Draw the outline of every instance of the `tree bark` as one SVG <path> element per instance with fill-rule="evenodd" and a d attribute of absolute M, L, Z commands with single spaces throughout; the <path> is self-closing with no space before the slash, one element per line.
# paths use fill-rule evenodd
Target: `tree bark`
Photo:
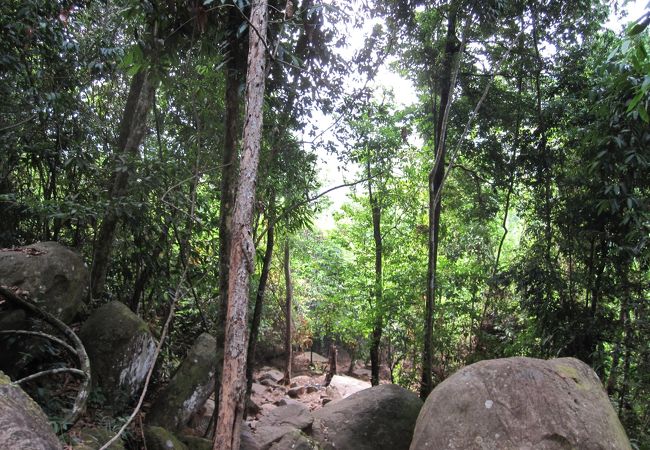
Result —
<path fill-rule="evenodd" d="M 287 236 L 284 246 L 284 260 L 283 264 L 284 268 L 285 284 L 285 339 L 285 357 L 284 384 L 289 385 L 291 381 L 292 351 L 292 313 L 293 291 L 290 264 L 290 250 L 289 237 Z"/>
<path fill-rule="evenodd" d="M 440 97 L 435 146 L 436 161 L 433 168 L 429 174 L 429 218 L 428 241 L 428 261 L 426 299 L 426 311 L 421 385 L 420 390 L 420 398 L 425 399 L 432 389 L 433 385 L 432 373 L 433 369 L 433 350 L 432 346 L 433 332 L 433 314 L 435 298 L 437 257 L 439 234 L 440 212 L 441 202 L 438 194 L 444 178 L 444 165 L 446 150 L 446 132 L 450 99 L 453 88 L 453 63 L 460 50 L 460 46 L 456 34 L 457 10 L 452 6 L 448 19 L 445 49 L 440 87 Z"/>
<path fill-rule="evenodd" d="M 267 28 L 267 0 L 255 0 L 252 5 L 250 21 L 249 44 L 246 84 L 246 107 L 243 140 L 244 151 L 241 166 L 232 222 L 232 235 L 230 261 L 223 369 L 219 401 L 219 412 L 213 448 L 217 450 L 238 450 L 240 443 L 240 428 L 244 410 L 246 386 L 247 332 L 248 327 L 247 314 L 250 276 L 254 269 L 254 247 L 251 228 L 252 216 L 255 199 L 255 190 L 260 151 L 265 83 L 265 39 Z"/>
<path fill-rule="evenodd" d="M 371 207 L 371 211 L 373 228 L 373 237 L 375 248 L 375 270 L 374 293 L 374 321 L 370 353 L 371 365 L 371 383 L 374 387 L 379 384 L 380 352 L 380 346 L 383 328 L 383 288 L 382 269 L 383 245 L 381 231 L 381 206 L 377 198 L 373 195 L 372 186 L 372 182 L 368 181 L 369 202 Z M 368 158 L 368 177 L 370 177 L 370 161 Z"/>
<path fill-rule="evenodd" d="M 129 160 L 137 157 L 139 147 L 142 143 L 147 130 L 147 117 L 152 106 L 155 92 L 155 87 L 150 78 L 150 70 L 143 70 L 135 75 L 132 79 L 123 115 L 121 120 L 116 152 L 116 160 L 121 160 L 121 164 L 126 164 Z M 109 191 L 109 205 L 103 217 L 99 230 L 95 239 L 90 283 L 91 287 L 91 294 L 93 298 L 99 297 L 103 291 L 116 229 L 119 221 L 119 215 L 117 209 L 117 204 L 128 192 L 129 170 L 117 170 L 114 166 Z"/>

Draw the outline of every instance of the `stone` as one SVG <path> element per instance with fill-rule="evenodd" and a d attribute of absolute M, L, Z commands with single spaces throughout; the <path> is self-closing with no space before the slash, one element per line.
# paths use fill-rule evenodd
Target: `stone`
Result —
<path fill-rule="evenodd" d="M 189 450 L 212 450 L 213 444 L 211 440 L 195 436 L 180 436 L 180 440 L 187 446 Z"/>
<path fill-rule="evenodd" d="M 188 446 L 183 443 L 179 438 L 169 431 L 161 427 L 153 426 L 146 426 L 144 432 L 147 446 L 147 450 L 190 450 Z"/>
<path fill-rule="evenodd" d="M 38 405 L 18 386 L 13 385 L 8 377 L 0 370 L 0 449 L 23 450 L 58 450 L 62 448 L 61 444 L 51 427 L 46 416 Z"/>
<path fill-rule="evenodd" d="M 260 449 L 265 450 L 271 447 L 275 443 L 281 440 L 284 435 L 295 430 L 308 430 L 311 426 L 313 421 L 313 417 L 308 408 L 304 404 L 297 402 L 292 403 L 277 407 L 261 418 L 257 425 L 255 436 Z"/>
<path fill-rule="evenodd" d="M 113 437 L 114 433 L 104 428 L 83 428 L 72 436 L 72 449 L 77 450 L 95 450 L 101 447 Z M 126 450 L 122 439 L 119 439 L 108 447 L 109 450 Z"/>
<path fill-rule="evenodd" d="M 295 429 L 283 435 L 281 439 L 270 447 L 271 450 L 317 450 L 319 447 L 315 442 L 306 436 L 300 431 Z"/>
<path fill-rule="evenodd" d="M 29 292 L 29 298 L 42 309 L 67 323 L 71 322 L 88 297 L 89 281 L 89 271 L 81 255 L 56 242 L 40 242 L 26 247 L 11 249 L 0 249 L 0 285 L 13 286 Z"/>
<path fill-rule="evenodd" d="M 306 387 L 306 393 L 309 394 L 316 392 L 319 390 L 319 387 L 318 387 L 314 385 L 310 385 Z"/>
<path fill-rule="evenodd" d="M 264 380 L 269 380 L 276 384 L 284 378 L 284 374 L 278 370 L 269 368 L 264 368 L 258 377 L 258 382 L 262 383 Z"/>
<path fill-rule="evenodd" d="M 307 406 L 298 402 L 292 403 L 277 407 L 261 418 L 259 422 L 259 426 L 276 426 L 287 425 L 293 428 L 303 430 L 307 429 L 311 426 L 314 419 Z"/>
<path fill-rule="evenodd" d="M 294 398 L 294 399 L 299 397 L 305 393 L 305 387 L 303 386 L 299 386 L 291 388 L 287 391 L 287 395 L 292 398 Z"/>
<path fill-rule="evenodd" d="M 268 391 L 267 387 L 259 383 L 258 383 L 253 382 L 252 385 L 251 392 L 256 395 L 263 395 Z"/>
<path fill-rule="evenodd" d="M 193 415 L 199 411 L 213 391 L 214 387 L 216 370 L 216 360 L 214 356 L 216 347 L 216 339 L 206 332 L 198 337 L 169 382 L 156 398 L 152 404 L 146 419 L 148 424 L 161 426 L 173 432 L 181 431 Z"/>
<path fill-rule="evenodd" d="M 370 383 L 365 381 L 359 380 L 355 378 L 343 375 L 334 375 L 331 380 L 329 386 L 336 389 L 343 399 L 353 394 L 362 390 L 367 389 L 371 387 Z"/>
<path fill-rule="evenodd" d="M 462 449 L 467 448 L 497 449 L 502 450 L 527 449 L 559 450 L 564 449 L 605 450 L 631 449 L 630 444 L 598 377 L 589 366 L 574 358 L 563 358 L 546 361 L 538 359 L 517 357 L 482 361 L 463 368 L 436 387 L 426 400 L 418 418 L 411 449 L 434 448 Z"/>
<path fill-rule="evenodd" d="M 20 309 L 12 309 L 7 311 L 0 311 L 0 331 L 9 330 L 20 330 L 25 329 L 27 316 L 24 310 Z"/>
<path fill-rule="evenodd" d="M 396 385 L 384 384 L 360 391 L 313 412 L 314 420 L 312 427 L 312 437 L 325 449 L 386 450 L 407 450 L 411 441 L 417 417 L 423 403 L 416 394 Z"/>
<path fill-rule="evenodd" d="M 261 409 L 261 408 L 256 402 L 249 398 L 246 401 L 246 414 L 249 416 L 255 416 L 260 413 Z"/>
<path fill-rule="evenodd" d="M 86 321 L 80 330 L 79 335 L 87 351 L 91 365 L 94 387 L 99 387 L 115 409 L 119 409 L 138 395 L 143 384 L 147 372 L 153 363 L 156 343 L 146 323 L 136 315 L 125 305 L 117 301 L 113 301 L 97 309 Z"/>

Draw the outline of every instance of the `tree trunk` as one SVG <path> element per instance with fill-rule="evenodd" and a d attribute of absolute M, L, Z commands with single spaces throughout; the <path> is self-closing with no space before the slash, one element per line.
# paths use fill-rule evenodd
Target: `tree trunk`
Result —
<path fill-rule="evenodd" d="M 432 374 L 433 366 L 433 350 L 432 346 L 433 332 L 433 311 L 435 298 L 436 280 L 437 254 L 439 238 L 440 204 L 439 192 L 444 178 L 444 165 L 446 149 L 446 132 L 450 99 L 453 89 L 453 63 L 460 49 L 456 33 L 457 10 L 452 7 L 448 19 L 444 61 L 440 83 L 440 98 L 435 147 L 435 164 L 429 175 L 429 218 L 428 241 L 428 259 L 424 345 L 420 397 L 425 400 L 433 386 Z"/>
<path fill-rule="evenodd" d="M 123 116 L 121 120 L 115 162 L 120 159 L 122 164 L 127 164 L 128 161 L 137 157 L 139 148 L 147 131 L 147 117 L 152 106 L 155 92 L 155 88 L 150 79 L 150 74 L 148 70 L 143 70 L 134 76 L 131 83 Z M 109 204 L 103 217 L 99 230 L 95 239 L 90 283 L 91 287 L 91 294 L 93 298 L 99 297 L 103 291 L 116 229 L 119 219 L 119 215 L 117 210 L 119 201 L 127 194 L 129 175 L 129 170 L 117 170 L 114 166 L 109 191 Z"/>
<path fill-rule="evenodd" d="M 284 384 L 290 385 L 291 379 L 292 353 L 292 313 L 293 291 L 290 264 L 290 250 L 289 237 L 287 236 L 284 246 L 284 260 L 283 264 L 284 268 L 285 284 L 285 319 L 286 323 L 285 327 L 285 357 Z"/>
<path fill-rule="evenodd" d="M 324 386 L 329 386 L 333 377 L 337 374 L 337 349 L 335 345 L 331 343 L 329 353 L 329 367 L 328 372 L 326 375 Z"/>
<path fill-rule="evenodd" d="M 247 314 L 250 276 L 254 269 L 254 246 L 251 227 L 260 150 L 265 82 L 265 39 L 267 28 L 267 0 L 255 0 L 252 5 L 250 21 L 249 44 L 246 84 L 246 107 L 243 140 L 244 151 L 241 166 L 232 222 L 231 246 L 223 369 L 222 373 L 217 426 L 213 446 L 214 450 L 238 450 L 240 443 L 240 427 L 245 408 L 247 344 Z"/>
<path fill-rule="evenodd" d="M 374 294 L 374 323 L 371 342 L 370 356 L 371 362 L 371 383 L 374 387 L 379 384 L 380 354 L 380 345 L 383 328 L 383 291 L 382 268 L 383 246 L 381 231 L 381 207 L 376 196 L 373 195 L 372 188 L 372 182 L 368 181 L 369 200 L 371 207 L 373 230 L 373 236 L 375 247 L 375 271 Z M 368 158 L 368 175 L 370 178 L 370 161 Z"/>
<path fill-rule="evenodd" d="M 274 234 L 275 226 L 270 217 L 267 237 L 266 248 L 258 287 L 249 337 L 247 361 L 246 371 L 247 381 L 247 396 L 250 396 L 253 380 L 253 373 L 254 361 L 256 350 L 256 345 L 259 333 L 265 293 L 271 266 L 274 243 Z M 269 209 L 273 212 L 274 206 L 274 200 L 275 195 L 271 194 L 272 196 Z"/>

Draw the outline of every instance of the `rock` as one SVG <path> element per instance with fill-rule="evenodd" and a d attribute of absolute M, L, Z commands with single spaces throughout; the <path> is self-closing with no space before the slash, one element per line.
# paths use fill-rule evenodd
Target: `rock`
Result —
<path fill-rule="evenodd" d="M 182 430 L 191 418 L 204 404 L 214 389 L 216 367 L 214 354 L 217 345 L 214 337 L 207 333 L 203 333 L 198 337 L 168 384 L 161 392 L 152 404 L 147 417 L 147 423 L 160 426 L 175 432 Z"/>
<path fill-rule="evenodd" d="M 288 396 L 295 399 L 299 397 L 305 393 L 305 387 L 303 386 L 297 386 L 299 387 L 294 387 L 288 390 L 287 393 Z"/>
<path fill-rule="evenodd" d="M 139 393 L 147 372 L 154 361 L 154 355 L 156 343 L 148 328 L 147 324 L 122 303 L 113 301 L 97 309 L 82 326 L 79 335 L 87 351 L 91 365 L 94 386 L 100 387 L 113 406 L 118 409 L 122 407 Z"/>
<path fill-rule="evenodd" d="M 335 388 L 340 394 L 343 399 L 353 394 L 362 390 L 367 389 L 371 387 L 370 383 L 355 378 L 342 375 L 334 375 L 329 385 L 329 387 Z"/>
<path fill-rule="evenodd" d="M 211 440 L 199 437 L 193 436 L 180 436 L 180 440 L 187 446 L 189 450 L 212 450 L 213 444 Z"/>
<path fill-rule="evenodd" d="M 258 378 L 258 382 L 262 383 L 264 380 L 269 380 L 276 384 L 281 381 L 284 377 L 283 373 L 275 369 L 268 368 L 264 368 Z"/>
<path fill-rule="evenodd" d="M 353 370 L 352 374 L 354 377 L 359 379 L 365 381 L 369 382 L 371 378 L 371 370 L 364 368 L 358 368 L 354 370 Z"/>
<path fill-rule="evenodd" d="M 85 428 L 82 429 L 72 437 L 73 442 L 72 447 L 75 450 L 95 450 L 101 447 L 112 438 L 115 434 L 104 428 Z M 123 440 L 119 439 L 109 447 L 109 450 L 125 450 Z"/>
<path fill-rule="evenodd" d="M 598 377 L 587 365 L 573 358 L 564 358 L 547 361 L 529 358 L 508 358 L 484 361 L 465 367 L 436 387 L 427 399 L 418 418 L 411 449 L 436 448 L 533 449 L 583 449 L 587 450 L 612 449 L 631 449 L 630 444 Z"/>
<path fill-rule="evenodd" d="M 295 430 L 306 430 L 310 428 L 314 419 L 308 408 L 302 403 L 296 402 L 278 407 L 272 410 L 266 415 L 262 417 L 257 425 L 256 432 L 256 440 L 260 448 L 264 450 L 282 439 L 284 435 Z"/>
<path fill-rule="evenodd" d="M 310 439 L 298 430 L 292 430 L 284 435 L 281 439 L 270 447 L 271 450 L 318 450 L 318 445 L 314 441 Z"/>
<path fill-rule="evenodd" d="M 0 371 L 0 449 L 23 450 L 53 450 L 63 448 L 49 424 L 48 419 L 38 405 L 19 387 L 11 384 L 11 380 Z"/>
<path fill-rule="evenodd" d="M 162 427 L 152 426 L 147 426 L 145 429 L 145 437 L 148 450 L 190 450 L 188 446 L 184 444 L 181 440 L 172 433 Z"/>
<path fill-rule="evenodd" d="M 27 316 L 24 310 L 20 309 L 13 309 L 6 311 L 0 311 L 0 331 L 7 330 L 20 330 L 25 328 Z"/>
<path fill-rule="evenodd" d="M 309 394 L 313 393 L 318 391 L 319 389 L 318 387 L 313 385 L 310 385 L 306 387 L 306 393 Z"/>
<path fill-rule="evenodd" d="M 88 297 L 89 277 L 88 268 L 79 254 L 55 242 L 41 242 L 26 247 L 0 250 L 0 285 L 14 286 L 29 292 L 31 300 L 44 310 L 52 314 L 66 323 L 70 323 Z"/>
<path fill-rule="evenodd" d="M 246 401 L 246 412 L 248 416 L 255 416 L 260 413 L 261 409 L 261 408 L 256 402 L 249 398 Z"/>
<path fill-rule="evenodd" d="M 260 395 L 264 395 L 267 391 L 267 387 L 261 384 L 257 383 L 252 383 L 252 386 L 251 391 L 253 394 Z"/>
<path fill-rule="evenodd" d="M 314 422 L 312 428 L 313 438 L 326 449 L 385 450 L 405 450 L 409 448 L 418 414 L 423 402 L 413 393 L 396 385 L 385 384 L 363 390 L 314 412 Z"/>

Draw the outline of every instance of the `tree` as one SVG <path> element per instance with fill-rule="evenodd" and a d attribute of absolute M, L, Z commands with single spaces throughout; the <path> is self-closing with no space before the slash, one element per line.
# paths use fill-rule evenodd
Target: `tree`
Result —
<path fill-rule="evenodd" d="M 240 427 L 244 409 L 246 386 L 247 321 L 249 281 L 254 268 L 254 246 L 251 228 L 262 130 L 266 56 L 267 4 L 265 0 L 253 2 L 250 19 L 249 47 L 246 82 L 246 103 L 243 142 L 244 151 L 241 166 L 233 215 L 232 240 L 228 294 L 228 304 L 226 320 L 223 369 L 219 399 L 219 412 L 214 442 L 214 449 L 238 449 L 240 441 Z"/>

